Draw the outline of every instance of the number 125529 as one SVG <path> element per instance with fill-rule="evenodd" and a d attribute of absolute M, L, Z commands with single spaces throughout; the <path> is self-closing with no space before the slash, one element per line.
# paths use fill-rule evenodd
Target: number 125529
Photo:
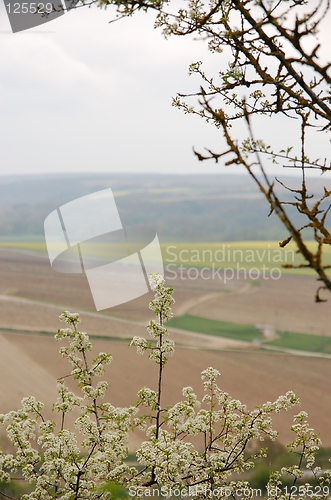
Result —
<path fill-rule="evenodd" d="M 8 13 L 19 13 L 24 14 L 29 13 L 33 14 L 38 13 L 43 13 L 45 12 L 49 14 L 53 11 L 53 7 L 51 3 L 16 3 L 12 4 L 8 3 L 10 4 L 6 4 L 7 10 L 8 8 Z"/>

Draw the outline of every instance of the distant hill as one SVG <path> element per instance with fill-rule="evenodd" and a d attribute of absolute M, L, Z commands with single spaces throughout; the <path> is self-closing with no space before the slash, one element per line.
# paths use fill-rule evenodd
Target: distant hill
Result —
<path fill-rule="evenodd" d="M 47 215 L 59 206 L 81 196 L 100 190 L 111 187 L 114 193 L 123 225 L 144 224 L 151 226 L 157 230 L 160 240 L 164 242 L 177 241 L 197 242 L 202 241 L 228 241 L 285 239 L 287 233 L 275 215 L 268 217 L 269 206 L 248 175 L 170 175 L 148 174 L 85 174 L 10 176 L 0 177 L 0 240 L 43 240 L 43 222 Z M 322 193 L 324 178 L 311 181 L 311 190 L 316 193 Z M 298 187 L 301 180 L 287 177 L 289 184 Z M 300 216 L 294 212 L 294 220 L 296 224 L 301 225 Z"/>

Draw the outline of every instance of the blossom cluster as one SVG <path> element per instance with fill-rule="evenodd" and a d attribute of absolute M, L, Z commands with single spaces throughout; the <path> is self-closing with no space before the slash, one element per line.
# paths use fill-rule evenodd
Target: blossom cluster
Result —
<path fill-rule="evenodd" d="M 169 334 L 167 329 L 164 325 L 164 322 L 168 321 L 173 316 L 171 307 L 174 302 L 173 294 L 173 288 L 169 287 L 165 287 L 165 279 L 160 275 L 156 273 L 150 275 L 149 283 L 152 290 L 155 291 L 155 298 L 150 302 L 149 306 L 150 308 L 158 318 L 159 321 L 151 320 L 146 329 L 155 342 L 149 342 L 144 338 L 138 337 L 134 337 L 129 345 L 136 347 L 139 354 L 144 354 L 145 351 L 150 350 L 149 358 L 158 364 L 164 366 L 167 362 L 170 356 L 172 356 L 174 352 L 174 342 L 168 338 Z"/>

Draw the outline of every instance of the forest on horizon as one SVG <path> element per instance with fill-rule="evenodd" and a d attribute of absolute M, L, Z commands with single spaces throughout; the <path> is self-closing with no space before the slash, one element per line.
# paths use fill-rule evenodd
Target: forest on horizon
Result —
<path fill-rule="evenodd" d="M 161 242 L 206 242 L 282 240 L 288 235 L 275 214 L 268 217 L 269 207 L 253 182 L 247 175 L 212 174 L 208 175 L 110 174 L 99 174 L 63 174 L 24 176 L 8 176 L 0 177 L 0 241 L 44 241 L 44 221 L 48 214 L 60 206 L 82 196 L 107 188 L 112 188 L 123 225 L 145 225 L 155 228 Z M 317 195 L 323 191 L 323 178 L 313 178 L 309 180 L 311 191 Z M 286 181 L 291 187 L 298 186 L 300 179 L 287 176 Z M 300 225 L 300 215 L 289 206 L 295 224 Z"/>

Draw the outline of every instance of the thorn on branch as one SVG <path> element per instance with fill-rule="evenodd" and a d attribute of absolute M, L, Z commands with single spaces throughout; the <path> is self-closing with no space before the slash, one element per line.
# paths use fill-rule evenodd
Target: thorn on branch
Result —
<path fill-rule="evenodd" d="M 210 159 L 210 157 L 204 156 L 198 152 L 193 148 L 192 148 L 194 153 L 197 157 L 199 161 L 202 161 Z"/>
<path fill-rule="evenodd" d="M 320 294 L 321 289 L 322 290 L 326 290 L 327 288 L 326 286 L 322 286 L 318 288 L 315 295 L 315 301 L 316 303 L 327 302 L 327 300 L 325 299 L 321 299 L 319 294 Z"/>
<path fill-rule="evenodd" d="M 292 236 L 290 236 L 284 240 L 280 242 L 279 241 L 279 245 L 282 249 L 283 248 L 292 240 Z"/>

